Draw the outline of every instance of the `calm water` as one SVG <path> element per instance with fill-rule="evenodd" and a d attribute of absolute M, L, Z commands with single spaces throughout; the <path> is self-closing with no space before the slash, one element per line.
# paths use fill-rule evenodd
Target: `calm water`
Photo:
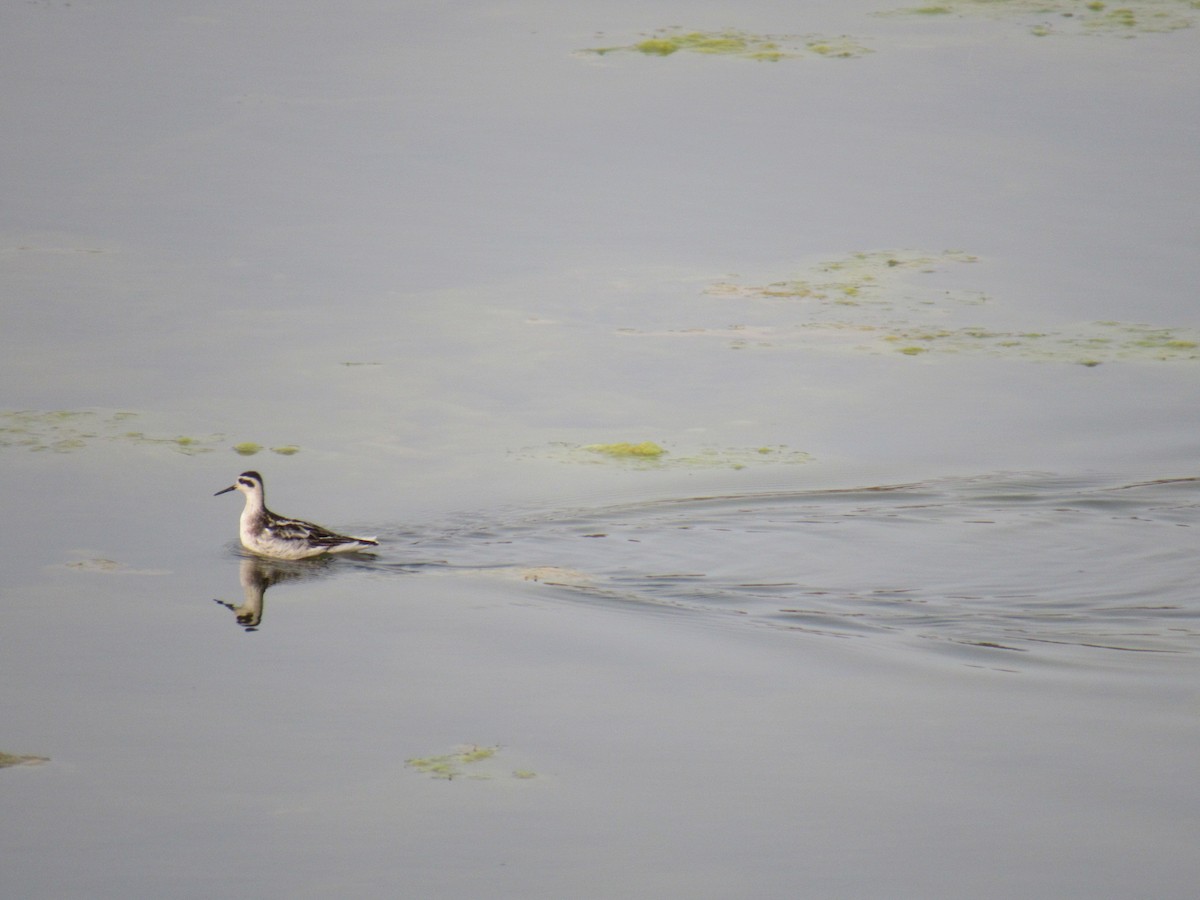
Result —
<path fill-rule="evenodd" d="M 4 14 L 0 170 L 0 491 L 9 525 L 0 532 L 0 751 L 50 760 L 0 769 L 0 892 L 11 897 L 729 897 L 1192 896 L 1197 881 L 1200 600 L 1194 586 L 1199 338 L 1194 198 L 1200 193 L 1200 15 L 1185 3 L 1133 4 L 1133 21 L 1076 4 L 1055 11 L 876 16 L 887 4 L 467 4 L 233 5 L 148 8 L 25 3 Z M 210 496 L 246 467 L 264 472 L 271 508 L 382 539 L 378 554 L 295 565 L 245 559 L 233 544 L 240 499 Z M 694 53 L 584 52 L 630 45 L 669 25 L 774 39 L 790 56 L 775 62 Z M 661 455 L 612 455 L 597 447 L 654 442 Z"/>

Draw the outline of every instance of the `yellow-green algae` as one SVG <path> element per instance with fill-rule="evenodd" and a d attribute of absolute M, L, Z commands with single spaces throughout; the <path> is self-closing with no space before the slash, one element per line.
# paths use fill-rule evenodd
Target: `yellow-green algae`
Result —
<path fill-rule="evenodd" d="M 17 410 L 0 412 L 0 447 L 15 447 L 37 452 L 46 451 L 63 453 L 78 451 L 97 443 L 114 442 L 162 446 L 189 455 L 210 452 L 221 439 L 219 435 L 203 437 L 180 435 L 170 437 L 149 435 L 143 432 L 126 430 L 128 421 L 137 417 L 136 413 L 125 411 L 73 410 Z"/>
<path fill-rule="evenodd" d="M 737 448 L 696 447 L 692 448 L 668 450 L 653 442 L 645 442 L 647 453 L 597 451 L 597 447 L 637 448 L 644 445 L 625 444 L 603 445 L 579 445 L 567 443 L 555 443 L 545 450 L 524 452 L 522 455 L 575 463 L 599 463 L 612 460 L 636 469 L 687 468 L 728 468 L 738 470 L 757 465 L 792 465 L 811 462 L 811 454 L 789 448 L 784 445 Z"/>
<path fill-rule="evenodd" d="M 619 330 L 623 334 L 645 337 L 704 337 L 724 340 L 729 348 L 741 350 L 799 347 L 809 350 L 852 351 L 915 357 L 940 354 L 980 355 L 1091 366 L 1120 361 L 1151 363 L 1200 361 L 1200 329 L 1110 321 L 1012 327 L 1000 327 L 953 321 L 984 312 L 993 320 L 1003 314 L 985 291 L 954 285 L 967 265 L 979 262 L 977 257 L 960 249 L 927 254 L 903 249 L 857 253 L 813 264 L 790 279 L 754 284 L 731 278 L 711 284 L 706 295 L 739 301 L 744 314 L 768 320 L 762 324 L 733 324 L 717 328 L 689 327 L 664 331 Z"/>
<path fill-rule="evenodd" d="M 883 12 L 876 15 L 942 15 L 981 16 L 1016 23 L 1036 36 L 1079 34 L 1111 35 L 1129 37 L 1139 34 L 1168 32 L 1192 27 L 1200 16 L 1200 3 L 1195 0 L 1132 0 L 1110 3 L 1099 0 L 948 0 L 934 6 L 909 7 Z"/>
<path fill-rule="evenodd" d="M 961 250 L 946 250 L 936 254 L 895 251 L 855 252 L 845 257 L 816 263 L 801 277 L 759 285 L 746 286 L 730 281 L 717 282 L 707 289 L 706 293 L 719 296 L 805 300 L 827 309 L 835 307 L 864 307 L 891 311 L 905 296 L 898 288 L 899 280 L 907 272 L 929 274 L 943 270 L 951 265 L 977 262 L 978 258 Z M 959 292 L 954 298 L 961 304 L 984 304 L 988 298 L 980 292 Z"/>
<path fill-rule="evenodd" d="M 0 768 L 17 766 L 22 765 L 37 765 L 49 762 L 49 758 L 47 757 L 32 755 L 22 755 L 0 752 Z"/>
<path fill-rule="evenodd" d="M 848 36 L 792 35 L 776 36 L 754 34 L 734 29 L 726 29 L 719 31 L 691 31 L 680 28 L 663 28 L 630 44 L 593 48 L 585 52 L 601 55 L 617 52 L 634 52 L 646 55 L 665 57 L 681 52 L 728 56 L 758 61 L 774 62 L 810 54 L 829 57 L 852 58 L 871 52 L 868 48 Z"/>
<path fill-rule="evenodd" d="M 636 444 L 625 442 L 586 445 L 583 449 L 592 452 L 614 457 L 657 458 L 667 453 L 661 446 L 651 441 L 644 441 Z"/>
<path fill-rule="evenodd" d="M 253 442 L 243 442 L 233 446 L 233 450 L 240 455 L 249 456 L 254 455 L 262 451 L 265 448 L 260 444 Z M 285 445 L 270 448 L 271 452 L 281 455 L 288 456 L 296 454 L 300 451 L 300 447 L 293 445 Z"/>
<path fill-rule="evenodd" d="M 912 355 L 930 352 L 983 355 L 1053 362 L 1071 362 L 1093 367 L 1105 362 L 1173 362 L 1200 361 L 1200 332 L 1124 322 L 1077 323 L 1061 329 L 1035 332 L 995 330 L 972 327 L 929 330 L 893 327 L 882 334 L 882 341 L 901 354 Z"/>
<path fill-rule="evenodd" d="M 480 780 L 486 780 L 492 778 L 492 772 L 473 770 L 479 763 L 492 759 L 500 750 L 500 746 L 483 746 L 471 744 L 462 746 L 447 754 L 406 759 L 405 765 L 436 779 L 449 780 L 465 777 Z M 536 777 L 536 773 L 526 769 L 522 769 L 511 772 L 513 778 L 526 779 Z"/>
<path fill-rule="evenodd" d="M 191 456 L 213 452 L 227 440 L 223 435 L 159 435 L 129 429 L 130 422 L 140 415 L 130 411 L 93 410 L 22 410 L 0 411 L 0 448 L 15 448 L 38 452 L 66 453 L 79 451 L 100 444 L 128 444 L 160 447 Z M 240 455 L 251 456 L 264 450 L 262 445 L 250 440 L 232 445 L 232 450 Z M 270 448 L 274 452 L 281 455 L 292 455 L 299 452 L 299 446 L 289 444 Z"/>

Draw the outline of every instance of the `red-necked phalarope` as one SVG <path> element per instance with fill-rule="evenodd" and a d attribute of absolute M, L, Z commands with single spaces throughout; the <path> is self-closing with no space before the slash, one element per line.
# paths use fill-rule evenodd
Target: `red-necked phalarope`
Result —
<path fill-rule="evenodd" d="M 242 546 L 254 553 L 266 557 L 295 560 L 327 554 L 351 551 L 379 544 L 375 539 L 341 535 L 309 522 L 280 516 L 266 508 L 263 480 L 260 474 L 254 471 L 246 471 L 239 476 L 236 483 L 218 492 L 214 496 L 237 490 L 245 495 L 246 503 L 240 518 L 240 538 Z"/>

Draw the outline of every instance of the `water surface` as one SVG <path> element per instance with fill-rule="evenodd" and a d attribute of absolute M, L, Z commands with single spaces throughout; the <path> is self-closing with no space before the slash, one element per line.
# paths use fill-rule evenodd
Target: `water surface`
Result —
<path fill-rule="evenodd" d="M 1198 604 L 1195 587 L 1197 349 L 1198 31 L 1189 3 L 1132 4 L 1134 21 L 1095 22 L 1104 12 L 954 3 L 944 15 L 883 15 L 885 3 L 739 4 L 355 4 L 300 10 L 289 4 L 123 7 L 78 3 L 13 6 L 2 31 L 0 269 L 0 530 L 1 752 L 50 760 L 0 769 L 0 890 L 19 897 L 623 896 L 1191 896 L 1195 887 Z M 263 472 L 272 509 L 383 539 L 378 554 L 289 566 L 253 562 L 235 548 L 237 499 L 210 496 L 246 468 Z M 796 55 L 768 62 L 720 54 L 613 52 L 671 27 L 776 38 Z M 653 442 L 663 454 L 621 458 L 588 447 Z M 841 40 L 865 49 L 847 58 L 812 50 Z"/>

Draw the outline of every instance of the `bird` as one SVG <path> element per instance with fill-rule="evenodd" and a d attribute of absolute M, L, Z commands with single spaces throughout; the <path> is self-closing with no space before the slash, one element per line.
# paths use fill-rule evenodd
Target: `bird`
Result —
<path fill-rule="evenodd" d="M 347 552 L 378 545 L 377 539 L 342 535 L 310 522 L 281 516 L 266 508 L 263 477 L 256 471 L 242 472 L 234 484 L 215 493 L 215 497 L 237 489 L 246 496 L 246 502 L 240 518 L 240 542 L 245 549 L 260 556 L 278 559 L 294 560 L 335 553 Z"/>

